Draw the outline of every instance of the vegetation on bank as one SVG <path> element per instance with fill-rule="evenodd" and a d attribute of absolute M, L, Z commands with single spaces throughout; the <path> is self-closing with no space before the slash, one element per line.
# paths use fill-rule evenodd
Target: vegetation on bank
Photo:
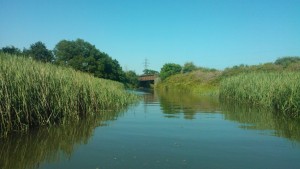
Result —
<path fill-rule="evenodd" d="M 218 88 L 219 78 L 221 74 L 221 71 L 209 71 L 197 70 L 189 73 L 182 73 L 171 76 L 167 78 L 162 82 L 156 85 L 156 89 L 161 90 L 175 91 L 184 92 L 194 93 L 204 95 L 217 95 L 218 93 Z"/>
<path fill-rule="evenodd" d="M 273 63 L 268 63 L 250 66 L 246 65 L 233 66 L 232 68 L 227 68 L 223 71 L 218 71 L 214 69 L 208 69 L 195 66 L 194 64 L 189 62 L 184 65 L 177 73 L 169 74 L 169 76 L 164 78 L 156 87 L 159 90 L 170 90 L 182 92 L 190 92 L 199 95 L 214 95 L 219 96 L 223 100 L 230 100 L 235 102 L 233 103 L 247 103 L 253 105 L 272 109 L 293 117 L 299 117 L 300 113 L 300 57 L 284 57 L 278 59 Z M 168 72 L 175 72 L 170 70 L 172 64 L 164 64 L 164 69 L 166 66 L 169 68 L 160 70 L 163 71 L 168 70 Z"/>
<path fill-rule="evenodd" d="M 264 107 L 273 109 L 277 111 L 293 117 L 299 117 L 300 113 L 300 72 L 266 72 L 264 73 L 255 73 L 241 74 L 237 76 L 230 77 L 223 80 L 220 85 L 220 97 L 222 100 L 233 101 L 236 103 L 247 103 L 252 105 L 256 105 Z"/>
<path fill-rule="evenodd" d="M 8 46 L 0 48 L 0 52 L 19 56 L 24 57 L 24 56 L 41 62 L 54 64 L 58 65 L 72 68 L 78 71 L 85 72 L 90 74 L 96 77 L 118 81 L 124 84 L 128 87 L 137 86 L 135 85 L 139 84 L 132 80 L 133 78 L 137 78 L 137 74 L 128 73 L 122 70 L 122 68 L 116 59 L 114 59 L 107 54 L 103 52 L 98 49 L 93 45 L 81 39 L 75 40 L 62 40 L 58 42 L 55 46 L 53 50 L 49 50 L 44 43 L 39 41 L 35 43 L 30 45 L 28 49 L 24 48 L 22 51 L 14 46 Z"/>
<path fill-rule="evenodd" d="M 64 123 L 69 119 L 77 119 L 86 115 L 99 112 L 105 110 L 111 110 L 121 108 L 127 105 L 136 99 L 136 96 L 125 91 L 123 85 L 117 82 L 93 77 L 94 76 L 76 71 L 70 68 L 57 66 L 49 63 L 48 64 L 37 62 L 32 59 L 0 53 L 0 115 L 0 132 L 2 136 L 12 131 L 24 131 L 36 126 L 50 125 L 55 124 Z"/>
<path fill-rule="evenodd" d="M 188 62 L 181 66 L 178 64 L 168 63 L 164 65 L 161 69 L 160 74 L 161 81 L 154 87 L 159 90 L 165 90 L 182 92 L 186 92 L 199 94 L 204 95 L 218 95 L 218 89 L 219 77 L 222 72 L 215 69 L 211 69 L 202 67 L 198 67 L 191 62 Z"/>

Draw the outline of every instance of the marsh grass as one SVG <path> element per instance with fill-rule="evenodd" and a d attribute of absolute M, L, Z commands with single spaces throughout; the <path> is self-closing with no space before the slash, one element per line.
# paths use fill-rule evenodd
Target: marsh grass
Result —
<path fill-rule="evenodd" d="M 40 63 L 27 58 L 19 57 L 0 53 L 0 130 L 1 136 L 5 136 L 8 132 L 15 131 L 25 131 L 32 127 L 64 123 L 70 119 L 77 119 L 88 114 L 95 113 L 104 110 L 113 110 L 121 108 L 127 105 L 137 98 L 135 95 L 127 93 L 124 89 L 122 84 L 113 81 L 96 78 L 88 74 L 81 73 L 69 68 L 60 67 L 50 64 Z"/>
<path fill-rule="evenodd" d="M 277 112 L 293 117 L 299 117 L 300 113 L 300 72 L 274 72 L 272 73 L 248 73 L 224 79 L 220 85 L 220 98 L 223 100 L 228 100 L 233 101 L 236 103 L 247 103 L 255 106 L 259 106 L 272 109 Z"/>

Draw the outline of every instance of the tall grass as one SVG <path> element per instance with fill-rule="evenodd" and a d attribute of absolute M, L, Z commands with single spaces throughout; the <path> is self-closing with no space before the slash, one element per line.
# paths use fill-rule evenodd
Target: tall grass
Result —
<path fill-rule="evenodd" d="M 5 54 L 0 54 L 0 131 L 1 135 L 5 135 L 11 131 L 29 130 L 30 127 L 63 123 L 70 118 L 77 119 L 90 113 L 96 113 L 102 110 L 116 109 L 124 107 L 134 100 L 137 97 L 128 93 L 123 89 L 123 85 L 117 82 L 96 78 L 90 75 L 78 72 L 72 69 L 60 67 L 50 64 L 39 63 L 27 58 L 18 57 Z"/>
<path fill-rule="evenodd" d="M 220 98 L 223 100 L 229 100 L 233 101 L 237 103 L 248 103 L 254 105 L 270 108 L 281 113 L 294 117 L 299 117 L 300 113 L 300 72 L 274 72 L 272 73 L 256 73 L 240 74 L 240 75 L 224 79 L 221 83 L 220 88 Z"/>

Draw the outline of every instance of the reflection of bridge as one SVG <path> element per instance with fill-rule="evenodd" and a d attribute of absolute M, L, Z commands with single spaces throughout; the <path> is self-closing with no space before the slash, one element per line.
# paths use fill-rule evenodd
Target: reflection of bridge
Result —
<path fill-rule="evenodd" d="M 157 80 L 159 79 L 158 76 L 159 75 L 153 74 L 149 74 L 147 75 L 143 75 L 139 76 L 138 80 L 139 80 L 141 88 L 142 87 L 144 87 L 149 88 L 150 86 L 150 84 L 156 84 Z"/>

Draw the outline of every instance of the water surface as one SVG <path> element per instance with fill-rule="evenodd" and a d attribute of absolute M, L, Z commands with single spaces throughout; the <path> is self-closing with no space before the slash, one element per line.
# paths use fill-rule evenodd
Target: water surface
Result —
<path fill-rule="evenodd" d="M 139 169 L 184 169 L 218 168 L 231 169 L 238 168 L 261 169 L 270 168 L 279 169 L 284 168 L 295 169 L 300 167 L 300 121 L 280 117 L 273 113 L 230 103 L 219 103 L 218 99 L 210 97 L 198 97 L 175 93 L 161 93 L 159 94 L 143 94 L 143 100 L 139 103 L 130 107 L 126 111 L 118 112 L 105 112 L 101 115 L 72 123 L 67 126 L 37 130 L 25 135 L 13 135 L 8 139 L 0 140 L 0 168 L 7 169 L 13 168 L 26 169 L 36 168 L 43 169 Z"/>

